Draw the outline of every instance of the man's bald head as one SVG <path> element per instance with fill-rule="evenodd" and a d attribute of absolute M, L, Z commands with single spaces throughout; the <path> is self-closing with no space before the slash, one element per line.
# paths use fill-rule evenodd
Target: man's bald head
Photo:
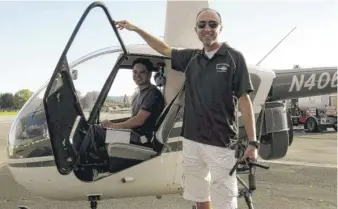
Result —
<path fill-rule="evenodd" d="M 219 19 L 219 23 L 223 22 L 222 21 L 222 19 L 220 13 L 213 9 L 209 8 L 203 8 L 197 13 L 196 17 L 196 21 L 198 21 L 199 16 L 204 12 L 206 11 L 210 11 L 215 13 L 218 17 Z"/>

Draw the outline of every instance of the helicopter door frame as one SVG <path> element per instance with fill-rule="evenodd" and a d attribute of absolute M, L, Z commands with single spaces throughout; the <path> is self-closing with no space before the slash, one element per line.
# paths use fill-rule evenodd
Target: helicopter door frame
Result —
<path fill-rule="evenodd" d="M 113 69 L 108 80 L 103 88 L 103 90 L 113 81 L 118 70 L 116 69 L 126 55 L 127 51 L 113 20 L 105 4 L 101 2 L 94 2 L 87 7 L 77 24 L 63 51 L 55 69 L 47 86 L 44 96 L 43 101 L 50 139 L 57 169 L 61 175 L 68 175 L 76 165 L 77 155 L 77 149 L 70 143 L 70 137 L 73 131 L 76 120 L 80 117 L 80 123 L 77 127 L 81 126 L 81 131 L 86 132 L 89 127 L 84 125 L 92 122 L 93 118 L 93 114 L 98 107 L 98 102 L 97 102 L 88 120 L 86 120 L 83 110 L 79 102 L 78 96 L 76 92 L 70 71 L 67 59 L 67 54 L 82 24 L 90 11 L 96 7 L 100 7 L 106 15 L 122 48 L 122 52 L 118 62 Z M 99 99 L 102 100 L 102 91 Z M 109 92 L 104 91 L 104 95 Z"/>

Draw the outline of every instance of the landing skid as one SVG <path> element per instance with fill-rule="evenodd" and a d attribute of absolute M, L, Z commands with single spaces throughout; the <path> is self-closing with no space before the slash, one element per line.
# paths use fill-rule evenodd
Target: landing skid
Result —
<path fill-rule="evenodd" d="M 90 203 L 90 209 L 97 209 L 97 205 L 99 200 L 100 200 L 100 196 L 98 195 L 92 195 L 94 196 L 90 196 L 89 195 L 88 200 Z M 18 206 L 18 209 L 30 209 L 24 206 Z"/>
<path fill-rule="evenodd" d="M 248 207 L 248 209 L 254 209 L 252 202 L 252 191 L 256 189 L 254 188 L 252 188 L 250 189 L 241 178 L 237 175 L 237 179 L 239 183 L 244 187 L 240 189 L 239 188 L 239 193 L 238 198 L 244 197 L 246 203 Z M 88 196 L 88 200 L 90 203 L 90 209 L 97 209 L 98 201 L 100 201 L 100 196 L 98 195 Z M 18 209 L 30 209 L 24 206 L 19 206 Z M 193 204 L 192 209 L 196 209 L 198 208 L 194 205 Z M 267 169 L 266 167 L 258 164 L 260 166 L 261 166 L 266 169 Z M 252 179 L 251 180 L 249 176 L 249 184 Z M 251 165 L 250 167 L 252 166 L 251 162 L 248 164 Z M 252 163 L 256 165 L 257 165 L 256 163 Z M 235 165 L 236 167 L 239 165 Z"/>

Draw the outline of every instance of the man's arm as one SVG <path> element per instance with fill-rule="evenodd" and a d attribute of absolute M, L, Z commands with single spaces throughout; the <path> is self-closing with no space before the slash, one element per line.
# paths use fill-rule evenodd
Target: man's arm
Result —
<path fill-rule="evenodd" d="M 165 56 L 170 57 L 171 57 L 171 47 L 170 47 L 165 43 L 164 42 L 145 31 L 138 27 L 130 23 L 126 20 L 122 20 L 120 21 L 116 21 L 115 23 L 118 29 L 121 29 L 126 28 L 127 30 L 134 31 L 140 35 L 146 42 L 148 45 L 159 53 Z"/>
<path fill-rule="evenodd" d="M 244 122 L 245 129 L 247 133 L 249 140 L 256 140 L 255 118 L 254 116 L 251 99 L 247 93 L 239 98 L 239 103 L 240 111 L 242 115 Z"/>
<path fill-rule="evenodd" d="M 172 68 L 177 71 L 184 72 L 185 72 L 187 66 L 189 62 L 195 55 L 196 50 L 192 49 L 178 49 L 169 47 L 168 45 L 140 28 L 137 28 L 135 31 L 146 41 L 149 46 L 158 52 L 163 55 L 171 58 L 171 60 Z"/>
<path fill-rule="evenodd" d="M 250 75 L 244 58 L 242 54 L 238 53 L 236 61 L 236 72 L 234 76 L 234 83 L 233 81 L 235 96 L 239 98 L 239 107 L 244 123 L 245 129 L 247 133 L 249 140 L 256 140 L 256 134 L 255 119 L 251 100 L 249 96 L 249 94 L 253 91 L 253 87 L 251 81 Z"/>
<path fill-rule="evenodd" d="M 132 117 L 129 119 L 123 122 L 117 123 L 110 123 L 110 125 L 108 125 L 108 127 L 113 128 L 125 128 L 129 129 L 138 127 L 142 126 L 145 121 L 151 114 L 152 113 L 147 111 L 141 110 L 140 110 L 136 116 Z"/>
<path fill-rule="evenodd" d="M 152 113 L 156 107 L 156 106 L 160 101 L 160 100 L 164 98 L 162 97 L 161 93 L 156 92 L 155 88 L 148 93 L 148 94 L 144 99 L 141 106 L 140 111 L 139 109 L 138 114 L 123 122 L 117 123 L 111 123 L 107 126 L 113 128 L 134 128 L 142 126 L 146 120 Z"/>
<path fill-rule="evenodd" d="M 157 38 L 145 31 L 137 27 L 136 26 L 135 32 L 137 33 L 145 40 L 148 45 L 159 53 L 165 56 L 170 57 L 171 57 L 171 50 L 173 49 L 164 42 Z"/>
<path fill-rule="evenodd" d="M 190 49 L 183 49 L 181 50 L 173 48 L 167 45 L 166 43 L 147 32 L 140 28 L 132 24 L 125 20 L 121 20 L 123 21 L 116 21 L 117 28 L 120 29 L 126 28 L 128 30 L 133 31 L 140 35 L 145 41 L 148 45 L 159 53 L 170 58 L 171 58 L 172 64 L 172 68 L 175 70 L 183 72 L 185 71 L 186 67 L 195 54 L 196 50 Z"/>

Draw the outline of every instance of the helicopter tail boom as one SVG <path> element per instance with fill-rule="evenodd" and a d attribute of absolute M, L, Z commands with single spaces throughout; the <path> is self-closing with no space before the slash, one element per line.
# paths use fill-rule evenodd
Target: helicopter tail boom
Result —
<path fill-rule="evenodd" d="M 329 94 L 337 92 L 337 67 L 318 67 L 314 68 L 296 68 L 288 70 L 274 70 L 276 75 L 271 88 L 268 99 L 270 101 L 286 100 L 288 99 L 305 97 Z"/>

